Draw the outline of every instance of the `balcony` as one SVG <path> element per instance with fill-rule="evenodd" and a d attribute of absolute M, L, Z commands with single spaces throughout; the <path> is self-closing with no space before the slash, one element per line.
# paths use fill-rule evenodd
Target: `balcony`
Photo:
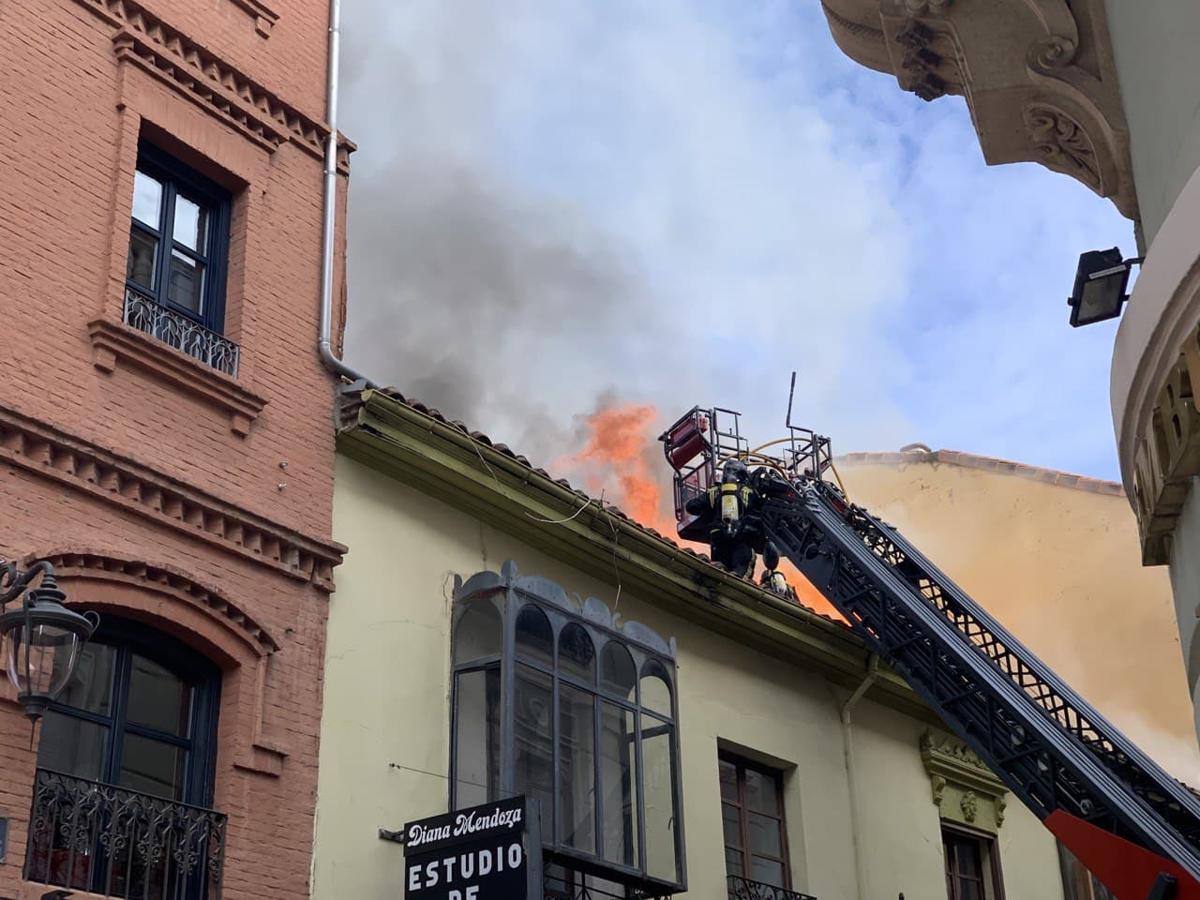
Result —
<path fill-rule="evenodd" d="M 131 900 L 220 900 L 227 817 L 217 812 L 39 768 L 36 774 L 25 866 L 26 881 Z"/>
<path fill-rule="evenodd" d="M 731 875 L 727 879 L 729 900 L 816 900 L 816 898 L 806 894 Z"/>
<path fill-rule="evenodd" d="M 227 375 L 237 377 L 239 357 L 238 344 L 188 318 L 161 305 L 151 297 L 127 285 L 124 304 L 123 319 L 126 324 L 147 334 Z"/>

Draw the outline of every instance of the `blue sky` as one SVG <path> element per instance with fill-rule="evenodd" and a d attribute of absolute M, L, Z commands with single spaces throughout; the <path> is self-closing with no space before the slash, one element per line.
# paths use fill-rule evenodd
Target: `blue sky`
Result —
<path fill-rule="evenodd" d="M 352 163 L 349 357 L 352 363 L 538 456 L 560 457 L 579 440 L 579 417 L 606 403 L 654 403 L 666 419 L 695 403 L 740 407 L 750 431 L 766 440 L 781 429 L 790 370 L 802 373 L 798 417 L 833 436 L 839 450 L 885 450 L 916 441 L 1105 477 L 1117 475 L 1108 398 L 1108 374 L 1114 323 L 1070 330 L 1065 302 L 1080 251 L 1118 245 L 1132 256 L 1132 225 L 1078 183 L 1031 164 L 986 168 L 961 97 L 926 103 L 844 57 L 832 43 L 818 3 L 780 0 L 405 0 L 345 0 L 344 129 L 361 146 Z"/>

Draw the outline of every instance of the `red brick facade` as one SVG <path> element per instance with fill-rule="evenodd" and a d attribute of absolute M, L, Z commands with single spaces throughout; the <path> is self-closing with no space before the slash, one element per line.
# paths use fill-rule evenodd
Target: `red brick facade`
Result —
<path fill-rule="evenodd" d="M 145 623 L 188 644 L 221 669 L 213 808 L 229 816 L 222 896 L 227 899 L 307 897 L 315 794 L 326 607 L 341 549 L 330 540 L 333 467 L 333 380 L 318 359 L 322 151 L 328 8 L 324 0 L 42 0 L 0 4 L 4 62 L 0 84 L 0 558 L 50 558 L 72 605 Z M 123 323 L 126 259 L 139 141 L 149 142 L 221 185 L 232 197 L 224 334 L 241 346 L 238 376 L 226 375 Z M 46 887 L 24 883 L 23 874 L 37 747 L 7 682 L 0 697 L 0 817 L 9 818 L 9 843 L 0 871 L 0 898 L 40 897 Z"/>

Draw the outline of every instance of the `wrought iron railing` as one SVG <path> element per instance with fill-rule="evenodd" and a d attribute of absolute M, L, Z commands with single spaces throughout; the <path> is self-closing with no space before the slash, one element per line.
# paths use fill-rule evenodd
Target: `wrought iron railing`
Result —
<path fill-rule="evenodd" d="M 232 376 L 237 376 L 240 350 L 238 344 L 186 317 L 161 305 L 152 297 L 127 284 L 126 289 L 123 319 L 125 323 L 156 338 L 196 359 Z"/>
<path fill-rule="evenodd" d="M 816 898 L 806 894 L 731 875 L 727 879 L 729 900 L 816 900 Z"/>
<path fill-rule="evenodd" d="M 216 900 L 220 899 L 226 834 L 226 816 L 213 811 L 38 768 L 36 775 L 24 876 L 29 881 L 130 900 Z"/>

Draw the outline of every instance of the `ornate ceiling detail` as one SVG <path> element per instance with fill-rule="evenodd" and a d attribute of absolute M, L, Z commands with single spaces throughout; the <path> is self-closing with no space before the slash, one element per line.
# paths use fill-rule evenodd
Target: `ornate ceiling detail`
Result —
<path fill-rule="evenodd" d="M 967 102 L 987 164 L 1033 161 L 1076 179 L 1101 196 L 1110 198 L 1125 216 L 1136 219 L 1137 209 L 1129 150 L 1129 137 L 1118 89 L 1102 0 L 998 0 L 986 4 L 975 0 L 821 0 L 833 37 L 840 48 L 858 63 L 895 76 L 901 88 L 931 101 L 947 94 L 961 94 Z"/>

